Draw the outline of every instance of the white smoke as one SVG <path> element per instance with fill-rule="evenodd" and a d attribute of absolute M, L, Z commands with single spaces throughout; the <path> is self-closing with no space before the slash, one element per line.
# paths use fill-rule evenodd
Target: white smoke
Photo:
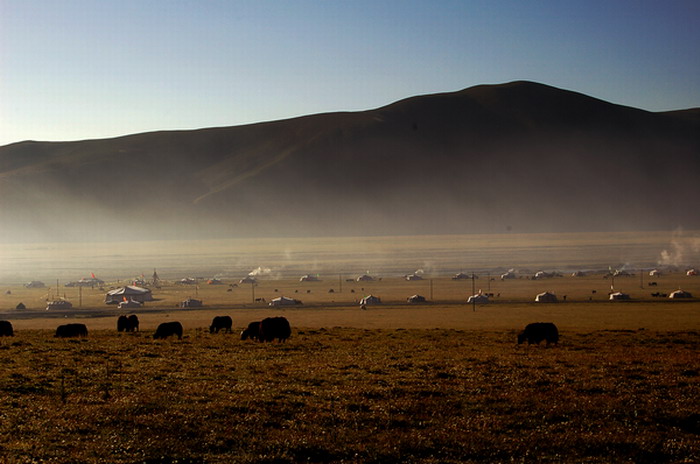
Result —
<path fill-rule="evenodd" d="M 658 262 L 659 265 L 674 266 L 689 265 L 697 261 L 700 250 L 700 237 L 695 237 L 687 236 L 681 227 L 673 231 L 669 249 L 662 250 Z"/>
<path fill-rule="evenodd" d="M 248 273 L 248 276 L 254 277 L 259 276 L 268 276 L 272 274 L 272 269 L 268 268 L 259 267 Z"/>

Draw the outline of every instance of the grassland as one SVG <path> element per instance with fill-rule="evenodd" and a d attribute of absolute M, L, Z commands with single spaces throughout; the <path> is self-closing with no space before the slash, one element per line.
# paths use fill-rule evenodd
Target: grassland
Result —
<path fill-rule="evenodd" d="M 7 463 L 52 462 L 156 463 L 297 462 L 696 462 L 700 459 L 700 331 L 613 330 L 563 331 L 561 345 L 553 348 L 516 346 L 514 331 L 427 329 L 360 329 L 333 327 L 326 329 L 297 328 L 287 345 L 243 343 L 234 335 L 212 335 L 202 329 L 190 329 L 183 340 L 154 341 L 144 334 L 119 335 L 112 331 L 93 331 L 87 340 L 57 340 L 45 331 L 25 331 L 0 343 L 4 366 L 0 376 L 0 461 Z"/>
<path fill-rule="evenodd" d="M 473 308 L 465 303 L 473 282 L 451 280 L 444 270 L 457 264 L 450 246 L 411 238 L 381 259 L 399 257 L 376 282 L 347 282 L 352 273 L 321 273 L 322 282 L 299 282 L 298 275 L 308 272 L 319 255 L 325 269 L 359 268 L 362 257 L 348 248 L 343 259 L 329 252 L 332 240 L 315 245 L 313 254 L 286 250 L 303 264 L 275 275 L 263 275 L 255 287 L 224 277 L 224 285 L 178 285 L 173 278 L 154 291 L 155 301 L 138 310 L 142 332 L 122 335 L 115 331 L 117 308 L 103 304 L 105 290 L 61 287 L 60 294 L 75 303 L 74 311 L 44 311 L 51 289 L 26 289 L 16 281 L 1 284 L 0 318 L 12 321 L 17 335 L 0 339 L 0 463 L 283 463 L 302 462 L 411 463 L 487 462 L 700 463 L 700 300 L 675 301 L 650 296 L 682 288 L 700 296 L 700 277 L 689 277 L 679 270 L 657 277 L 639 276 L 614 279 L 614 287 L 633 296 L 630 302 L 608 302 L 612 280 L 600 274 L 533 280 L 523 271 L 521 279 L 503 280 L 482 271 L 473 289 L 494 294 L 491 304 Z M 557 268 L 572 258 L 588 256 L 589 263 L 603 262 L 606 253 L 627 243 L 627 252 L 650 256 L 650 242 L 658 247 L 659 237 L 618 236 L 614 244 L 604 241 L 580 249 L 581 242 L 570 238 L 549 249 L 541 236 L 517 247 L 494 245 L 483 256 L 496 253 L 537 269 L 536 259 L 522 250 L 534 246 L 545 269 Z M 285 315 L 293 326 L 292 338 L 285 344 L 242 343 L 236 334 L 208 334 L 207 327 L 213 315 L 231 314 L 236 329 L 268 315 Z M 563 337 L 557 347 L 517 346 L 514 336 L 526 323 L 537 321 L 555 321 Z M 91 335 L 85 340 L 60 340 L 52 337 L 57 324 L 80 321 L 88 325 Z M 186 328 L 183 340 L 153 340 L 150 335 L 159 322 L 179 319 Z M 303 306 L 271 309 L 266 302 L 280 295 L 301 299 Z M 424 281 L 407 281 L 395 274 L 402 268 L 411 273 L 423 259 Z M 381 297 L 384 304 L 361 310 L 356 300 L 370 293 Z M 536 304 L 533 296 L 547 290 L 559 295 L 560 304 Z M 203 309 L 177 309 L 178 302 L 190 296 L 204 300 Z M 405 297 L 418 293 L 431 300 L 426 305 L 408 305 Z M 262 261 L 258 256 L 242 259 L 233 275 Z M 219 251 L 218 245 L 192 265 L 198 266 Z M 182 271 L 165 267 L 161 274 L 174 277 Z M 388 242 L 378 239 L 370 242 L 383 250 Z M 106 287 L 127 283 L 123 276 Z M 431 263 L 425 262 L 426 253 L 438 257 Z M 12 310 L 20 300 L 28 309 Z M 428 251 L 417 253 L 421 241 Z"/>

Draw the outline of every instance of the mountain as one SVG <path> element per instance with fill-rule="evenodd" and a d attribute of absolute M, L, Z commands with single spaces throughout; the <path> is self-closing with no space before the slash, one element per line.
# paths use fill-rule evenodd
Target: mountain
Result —
<path fill-rule="evenodd" d="M 0 147 L 0 240 L 72 240 L 122 238 L 323 235 L 533 232 L 700 228 L 700 216 L 694 213 L 696 183 L 700 176 L 700 109 L 655 113 L 613 104 L 581 94 L 536 83 L 521 81 L 498 85 L 482 85 L 455 92 L 412 97 L 380 108 L 359 112 L 338 112 L 242 126 L 136 134 L 118 138 L 69 142 L 23 142 Z"/>

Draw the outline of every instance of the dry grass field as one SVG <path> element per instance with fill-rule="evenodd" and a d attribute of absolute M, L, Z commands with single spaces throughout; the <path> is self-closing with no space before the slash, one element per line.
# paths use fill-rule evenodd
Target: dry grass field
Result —
<path fill-rule="evenodd" d="M 47 331 L 29 330 L 0 341 L 4 367 L 0 375 L 0 461 L 7 463 L 52 462 L 154 463 L 433 462 L 698 462 L 700 458 L 700 331 L 610 330 L 563 331 L 559 347 L 517 346 L 514 330 L 364 329 L 334 327 L 317 329 L 297 328 L 287 344 L 242 343 L 237 336 L 190 329 L 182 340 L 153 341 L 147 334 L 119 335 L 114 331 L 93 331 L 86 340 L 54 340 Z"/>
<path fill-rule="evenodd" d="M 60 288 L 76 307 L 71 311 L 45 311 L 49 289 L 27 289 L 12 280 L 0 285 L 0 319 L 12 321 L 16 336 L 0 338 L 0 463 L 163 463 L 422 462 L 575 462 L 700 463 L 700 301 L 651 297 L 651 293 L 669 293 L 679 288 L 700 296 L 700 277 L 689 277 L 679 270 L 658 276 L 616 277 L 614 287 L 631 295 L 630 302 L 609 302 L 607 297 L 612 281 L 599 273 L 534 280 L 523 271 L 520 278 L 503 281 L 482 271 L 473 288 L 494 294 L 490 305 L 467 306 L 466 299 L 472 292 L 472 281 L 452 281 L 447 272 L 427 272 L 423 281 L 402 280 L 397 269 L 413 270 L 398 260 L 374 282 L 348 281 L 356 272 L 321 273 L 321 282 L 300 283 L 298 277 L 310 264 L 261 277 L 255 288 L 229 276 L 222 285 L 176 285 L 180 272 L 166 267 L 161 273 L 171 279 L 153 291 L 156 300 L 134 311 L 141 319 L 141 333 L 117 334 L 116 315 L 126 312 L 104 304 L 104 289 Z M 242 342 L 236 334 L 249 322 L 273 315 L 285 315 L 294 331 L 286 344 Z M 560 344 L 553 347 L 516 345 L 516 332 L 534 321 L 555 321 L 561 332 Z M 52 336 L 57 324 L 82 321 L 91 330 L 87 339 L 57 339 Z M 563 268 L 573 255 L 586 255 L 569 241 L 556 246 L 545 269 Z M 160 322 L 180 320 L 186 329 L 183 339 L 153 340 L 152 332 Z M 209 334 L 207 328 L 214 315 L 230 315 L 234 321 L 234 334 Z M 449 246 L 432 244 L 434 269 L 448 269 Z M 272 309 L 266 303 L 280 295 L 301 299 L 303 305 Z M 588 261 L 603 262 L 603 255 L 623 243 L 598 243 Z M 383 304 L 361 310 L 356 300 L 371 293 L 382 298 Z M 177 303 L 190 296 L 204 300 L 202 309 L 177 309 Z M 533 303 L 535 294 L 545 291 L 558 294 L 559 304 Z M 431 301 L 422 305 L 407 305 L 406 297 L 418 293 Z M 646 239 L 637 237 L 637 253 L 651 255 Z M 349 252 L 336 270 L 348 268 L 357 257 Z M 521 266 L 540 267 L 521 250 Z M 420 240 L 413 239 L 397 246 L 401 255 Z M 251 259 L 239 268 L 247 269 L 260 259 Z M 28 309 L 11 309 L 21 300 Z"/>

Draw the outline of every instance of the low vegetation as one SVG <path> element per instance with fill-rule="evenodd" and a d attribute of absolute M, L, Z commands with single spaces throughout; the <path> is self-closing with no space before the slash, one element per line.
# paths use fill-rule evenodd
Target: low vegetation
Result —
<path fill-rule="evenodd" d="M 650 330 L 562 332 L 561 343 L 554 347 L 515 345 L 515 331 L 402 329 L 297 328 L 287 344 L 262 344 L 240 341 L 236 335 L 210 334 L 205 328 L 187 330 L 184 339 L 152 340 L 151 333 L 119 334 L 114 331 L 92 331 L 87 339 L 56 340 L 47 330 L 19 331 L 15 337 L 0 338 L 0 352 L 4 365 L 0 375 L 0 461 L 7 463 L 227 463 L 360 462 L 364 463 L 535 462 L 700 462 L 700 333 L 695 331 L 658 332 Z"/>

